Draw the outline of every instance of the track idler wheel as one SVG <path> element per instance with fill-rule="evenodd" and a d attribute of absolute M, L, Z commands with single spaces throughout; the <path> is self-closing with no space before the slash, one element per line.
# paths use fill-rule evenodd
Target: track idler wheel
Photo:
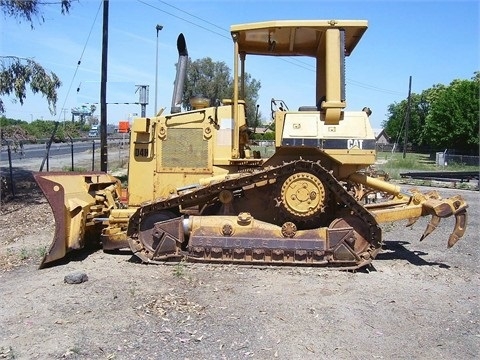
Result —
<path fill-rule="evenodd" d="M 368 250 L 370 246 L 370 242 L 367 240 L 369 232 L 368 225 L 359 218 L 354 216 L 347 216 L 347 217 L 335 219 L 328 228 L 344 228 L 349 227 L 353 228 L 354 236 L 348 243 L 354 253 L 360 254 Z"/>
<path fill-rule="evenodd" d="M 183 217 L 178 217 L 170 211 L 163 211 L 150 214 L 143 219 L 140 224 L 140 230 L 136 239 L 129 238 L 129 245 L 134 254 L 140 258 L 144 262 L 167 261 L 165 260 L 179 259 L 181 256 L 181 245 L 183 241 L 183 230 L 182 223 Z"/>

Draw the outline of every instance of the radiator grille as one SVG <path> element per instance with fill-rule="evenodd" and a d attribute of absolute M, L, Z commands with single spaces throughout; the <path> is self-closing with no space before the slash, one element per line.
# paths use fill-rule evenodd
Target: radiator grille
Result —
<path fill-rule="evenodd" d="M 187 168 L 208 168 L 208 141 L 203 140 L 203 129 L 186 129 L 168 128 L 167 137 L 162 143 L 162 166 L 170 168 L 176 167 Z"/>

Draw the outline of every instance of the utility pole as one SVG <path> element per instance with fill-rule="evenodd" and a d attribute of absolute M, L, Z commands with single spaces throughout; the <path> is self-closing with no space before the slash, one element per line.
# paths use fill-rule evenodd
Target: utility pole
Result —
<path fill-rule="evenodd" d="M 146 115 L 146 105 L 148 105 L 149 91 L 149 85 L 135 85 L 137 89 L 136 92 L 138 91 L 139 93 L 139 102 L 138 102 L 141 106 L 141 117 L 145 117 Z"/>
<path fill-rule="evenodd" d="M 106 96 L 107 74 L 107 65 L 108 43 L 108 20 L 109 0 L 103 0 L 103 25 L 102 48 L 101 82 L 100 97 L 100 138 L 101 144 L 100 151 L 101 171 L 106 172 L 108 168 L 107 139 L 107 111 Z"/>
<path fill-rule="evenodd" d="M 61 110 L 63 113 L 63 128 L 65 131 L 66 123 L 65 125 L 66 119 L 66 113 L 68 109 L 66 108 L 62 108 Z"/>
<path fill-rule="evenodd" d="M 66 113 L 68 109 L 66 108 L 62 108 L 61 112 L 63 113 L 63 120 L 65 123 L 66 119 Z"/>
<path fill-rule="evenodd" d="M 410 76 L 409 79 L 409 85 L 408 96 L 406 114 L 405 133 L 404 140 L 403 159 L 407 158 L 406 157 L 406 155 L 408 140 L 408 136 L 409 126 L 410 114 L 411 96 L 411 92 L 412 76 Z"/>

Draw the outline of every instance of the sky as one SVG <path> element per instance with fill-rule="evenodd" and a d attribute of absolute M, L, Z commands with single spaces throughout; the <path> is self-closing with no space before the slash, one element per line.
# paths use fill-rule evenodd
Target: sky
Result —
<path fill-rule="evenodd" d="M 146 116 L 153 116 L 157 91 L 157 109 L 164 108 L 166 113 L 170 112 L 175 76 L 175 65 L 178 60 L 176 41 L 181 32 L 185 36 L 189 57 L 193 60 L 209 57 L 216 61 L 223 61 L 233 70 L 233 44 L 229 31 L 230 25 L 273 20 L 368 20 L 369 27 L 352 54 L 346 60 L 347 110 L 357 111 L 368 105 L 372 110 L 371 121 L 373 129 L 379 129 L 388 116 L 388 106 L 406 99 L 408 95 L 409 76 L 412 76 L 412 93 L 419 93 L 437 84 L 449 85 L 454 79 L 471 79 L 476 71 L 480 71 L 480 0 L 347 1 L 299 0 L 244 0 L 240 1 L 218 0 L 110 0 L 108 23 L 107 123 L 116 124 L 122 120 L 130 120 L 141 113 L 136 85 L 149 85 L 149 103 L 146 109 Z M 42 8 L 44 22 L 34 18 L 34 28 L 27 22 L 1 15 L 0 56 L 14 56 L 33 59 L 60 77 L 63 86 L 59 89 L 55 115 L 50 113 L 46 99 L 40 94 L 28 93 L 23 106 L 12 101 L 12 97 L 2 97 L 6 110 L 5 117 L 30 121 L 38 119 L 61 121 L 71 120 L 71 109 L 84 105 L 97 104 L 96 116 L 100 114 L 100 94 L 103 12 L 103 0 L 82 0 L 73 2 L 69 14 L 61 15 L 59 5 L 49 5 Z M 304 58 L 285 61 L 278 57 L 247 57 L 246 71 L 261 82 L 259 108 L 265 122 L 270 121 L 270 99 L 282 99 L 292 111 L 303 105 L 315 105 L 315 77 L 313 59 Z M 157 32 L 156 24 L 162 25 L 163 29 Z"/>

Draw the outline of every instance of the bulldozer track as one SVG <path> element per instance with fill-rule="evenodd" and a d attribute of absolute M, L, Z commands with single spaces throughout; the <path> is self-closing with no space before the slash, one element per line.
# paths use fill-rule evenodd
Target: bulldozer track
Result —
<path fill-rule="evenodd" d="M 130 244 L 135 243 L 134 253 L 148 262 L 159 262 L 154 257 L 155 252 L 144 251 L 143 246 L 139 239 L 140 225 L 143 219 L 156 212 L 181 208 L 187 208 L 200 205 L 214 201 L 218 201 L 218 197 L 221 191 L 226 190 L 232 191 L 252 187 L 252 185 L 256 187 L 269 186 L 277 180 L 299 172 L 306 172 L 317 176 L 328 189 L 336 198 L 338 202 L 350 211 L 352 215 L 361 219 L 368 226 L 368 234 L 366 239 L 370 245 L 368 250 L 360 256 L 356 263 L 345 264 L 344 269 L 355 269 L 369 263 L 379 250 L 381 246 L 381 230 L 372 214 L 349 194 L 341 182 L 337 181 L 333 175 L 318 162 L 303 160 L 297 160 L 277 166 L 258 170 L 248 174 L 242 174 L 238 177 L 233 177 L 201 187 L 194 189 L 188 193 L 172 195 L 171 197 L 143 204 L 130 219 L 127 234 L 130 238 Z M 182 251 L 178 251 L 182 254 L 186 255 L 188 260 L 200 261 L 193 256 Z"/>

